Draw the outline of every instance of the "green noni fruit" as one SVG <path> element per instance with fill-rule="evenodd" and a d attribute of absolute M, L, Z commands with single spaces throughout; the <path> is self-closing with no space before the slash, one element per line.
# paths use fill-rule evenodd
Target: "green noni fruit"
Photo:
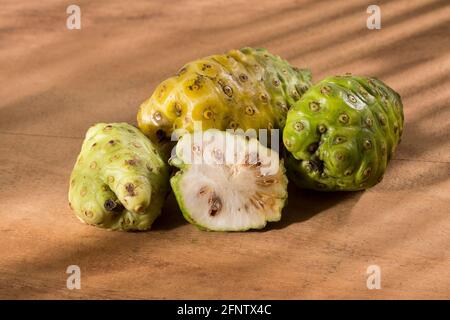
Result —
<path fill-rule="evenodd" d="M 329 77 L 312 86 L 289 111 L 283 134 L 284 145 L 288 151 L 286 162 L 289 174 L 300 187 L 326 191 L 341 190 L 359 190 L 368 188 L 378 183 L 382 178 L 402 135 L 404 119 L 402 103 L 399 94 L 377 79 L 347 75 L 341 76 Z"/>
<path fill-rule="evenodd" d="M 169 177 L 168 168 L 161 154 L 144 134 L 134 127 L 125 123 L 100 123 L 95 125 L 88 130 L 79 155 L 70 178 L 69 199 L 69 204 L 79 219 L 88 224 L 112 230 L 147 230 L 160 213 L 164 200 L 169 188 Z"/>

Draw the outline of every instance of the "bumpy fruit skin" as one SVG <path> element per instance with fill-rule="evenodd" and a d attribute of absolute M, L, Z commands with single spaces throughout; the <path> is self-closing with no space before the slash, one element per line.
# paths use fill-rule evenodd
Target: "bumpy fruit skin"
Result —
<path fill-rule="evenodd" d="M 203 131 L 213 127 L 220 130 L 231 129 L 241 129 L 245 131 L 249 129 L 261 129 L 284 128 L 286 116 L 289 109 L 311 85 L 311 75 L 309 71 L 297 69 L 284 60 L 269 53 L 264 49 L 244 48 L 240 50 L 231 50 L 227 54 L 211 56 L 191 62 L 182 67 L 176 75 L 162 82 L 156 89 L 151 97 L 141 105 L 137 117 L 139 127 L 152 141 L 157 142 L 171 138 L 172 132 L 176 129 L 184 129 L 191 133 L 194 129 L 194 121 L 201 121 Z"/>
<path fill-rule="evenodd" d="M 247 139 L 243 135 L 239 135 L 214 129 L 210 129 L 204 132 L 198 132 L 183 135 L 176 146 L 175 152 L 169 162 L 180 169 L 170 180 L 171 186 L 182 213 L 186 220 L 201 230 L 212 231 L 245 231 L 251 229 L 263 229 L 268 222 L 279 221 L 288 196 L 287 191 L 288 180 L 285 173 L 285 167 L 277 152 L 265 147 L 254 138 Z"/>
<path fill-rule="evenodd" d="M 402 103 L 399 94 L 377 79 L 347 75 L 326 78 L 309 89 L 297 103 L 289 111 L 283 134 L 284 145 L 289 152 L 286 159 L 286 164 L 291 177 L 300 187 L 328 191 L 348 191 L 365 189 L 375 185 L 381 180 L 388 164 L 400 140 L 403 129 L 404 119 Z"/>
<path fill-rule="evenodd" d="M 70 178 L 69 197 L 69 204 L 79 219 L 88 224 L 112 230 L 147 230 L 160 213 L 166 195 L 169 189 L 169 172 L 164 160 L 160 153 L 145 135 L 136 128 L 125 123 L 100 123 L 93 126 L 87 131 L 85 139 Z"/>

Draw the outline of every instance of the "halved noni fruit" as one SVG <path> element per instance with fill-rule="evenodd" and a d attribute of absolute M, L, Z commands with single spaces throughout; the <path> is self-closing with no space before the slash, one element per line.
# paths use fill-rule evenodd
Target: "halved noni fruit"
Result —
<path fill-rule="evenodd" d="M 170 163 L 180 169 L 171 179 L 172 188 L 184 217 L 191 223 L 196 225 L 201 229 L 216 231 L 241 231 L 264 228 L 268 222 L 280 220 L 282 210 L 287 199 L 287 180 L 284 166 L 277 152 L 265 147 L 256 139 L 214 129 L 183 135 L 178 142 Z"/>

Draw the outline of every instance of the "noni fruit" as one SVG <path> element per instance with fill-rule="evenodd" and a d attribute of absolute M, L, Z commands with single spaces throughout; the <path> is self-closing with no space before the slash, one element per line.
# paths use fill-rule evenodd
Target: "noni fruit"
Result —
<path fill-rule="evenodd" d="M 289 111 L 283 134 L 284 145 L 288 151 L 286 162 L 289 172 L 296 184 L 302 187 L 320 190 L 359 190 L 368 188 L 378 183 L 381 179 L 402 135 L 404 119 L 401 98 L 396 92 L 377 79 L 346 75 L 342 76 L 329 77 L 312 86 Z"/>
<path fill-rule="evenodd" d="M 166 139 L 170 140 L 172 132 L 176 129 L 184 129 L 189 132 L 194 132 L 194 122 L 201 123 L 203 129 L 216 128 L 222 130 L 229 129 L 256 130 L 261 129 L 284 128 L 287 111 L 311 85 L 311 75 L 309 71 L 297 69 L 284 60 L 269 53 L 264 49 L 244 48 L 240 50 L 231 50 L 227 54 L 211 56 L 191 62 L 182 67 L 176 75 L 162 82 L 156 89 L 150 98 L 141 105 L 137 117 L 139 127 L 153 142 L 159 142 Z"/>
<path fill-rule="evenodd" d="M 176 146 L 175 153 L 169 162 L 180 169 L 171 179 L 171 185 L 180 208 L 186 220 L 204 230 L 219 231 L 244 231 L 250 229 L 260 229 L 266 226 L 267 222 L 280 220 L 282 210 L 287 198 L 287 180 L 284 167 L 278 153 L 265 147 L 257 139 L 213 129 L 202 132 L 197 132 L 183 135 Z"/>
<path fill-rule="evenodd" d="M 147 230 L 160 213 L 165 197 L 169 189 L 169 176 L 168 167 L 160 153 L 147 137 L 136 128 L 125 123 L 100 123 L 93 126 L 88 130 L 79 155 L 70 178 L 69 197 L 69 204 L 80 220 L 88 224 L 112 230 Z"/>

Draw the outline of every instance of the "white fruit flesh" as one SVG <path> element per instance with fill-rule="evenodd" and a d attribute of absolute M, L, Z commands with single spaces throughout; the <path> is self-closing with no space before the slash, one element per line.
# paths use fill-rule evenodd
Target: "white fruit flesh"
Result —
<path fill-rule="evenodd" d="M 184 136 L 177 145 L 177 158 L 182 161 L 180 176 L 175 177 L 176 184 L 175 189 L 176 195 L 184 214 L 194 223 L 209 230 L 238 231 L 263 228 L 267 221 L 278 221 L 287 196 L 287 180 L 284 173 L 284 168 L 277 153 L 264 147 L 255 139 L 246 140 L 244 137 L 217 131 L 208 137 L 204 136 L 203 143 L 197 143 L 192 134 L 189 139 Z M 229 148 L 233 141 L 235 148 Z M 203 162 L 187 161 L 191 159 Z M 187 155 L 193 157 L 188 159 Z"/>

